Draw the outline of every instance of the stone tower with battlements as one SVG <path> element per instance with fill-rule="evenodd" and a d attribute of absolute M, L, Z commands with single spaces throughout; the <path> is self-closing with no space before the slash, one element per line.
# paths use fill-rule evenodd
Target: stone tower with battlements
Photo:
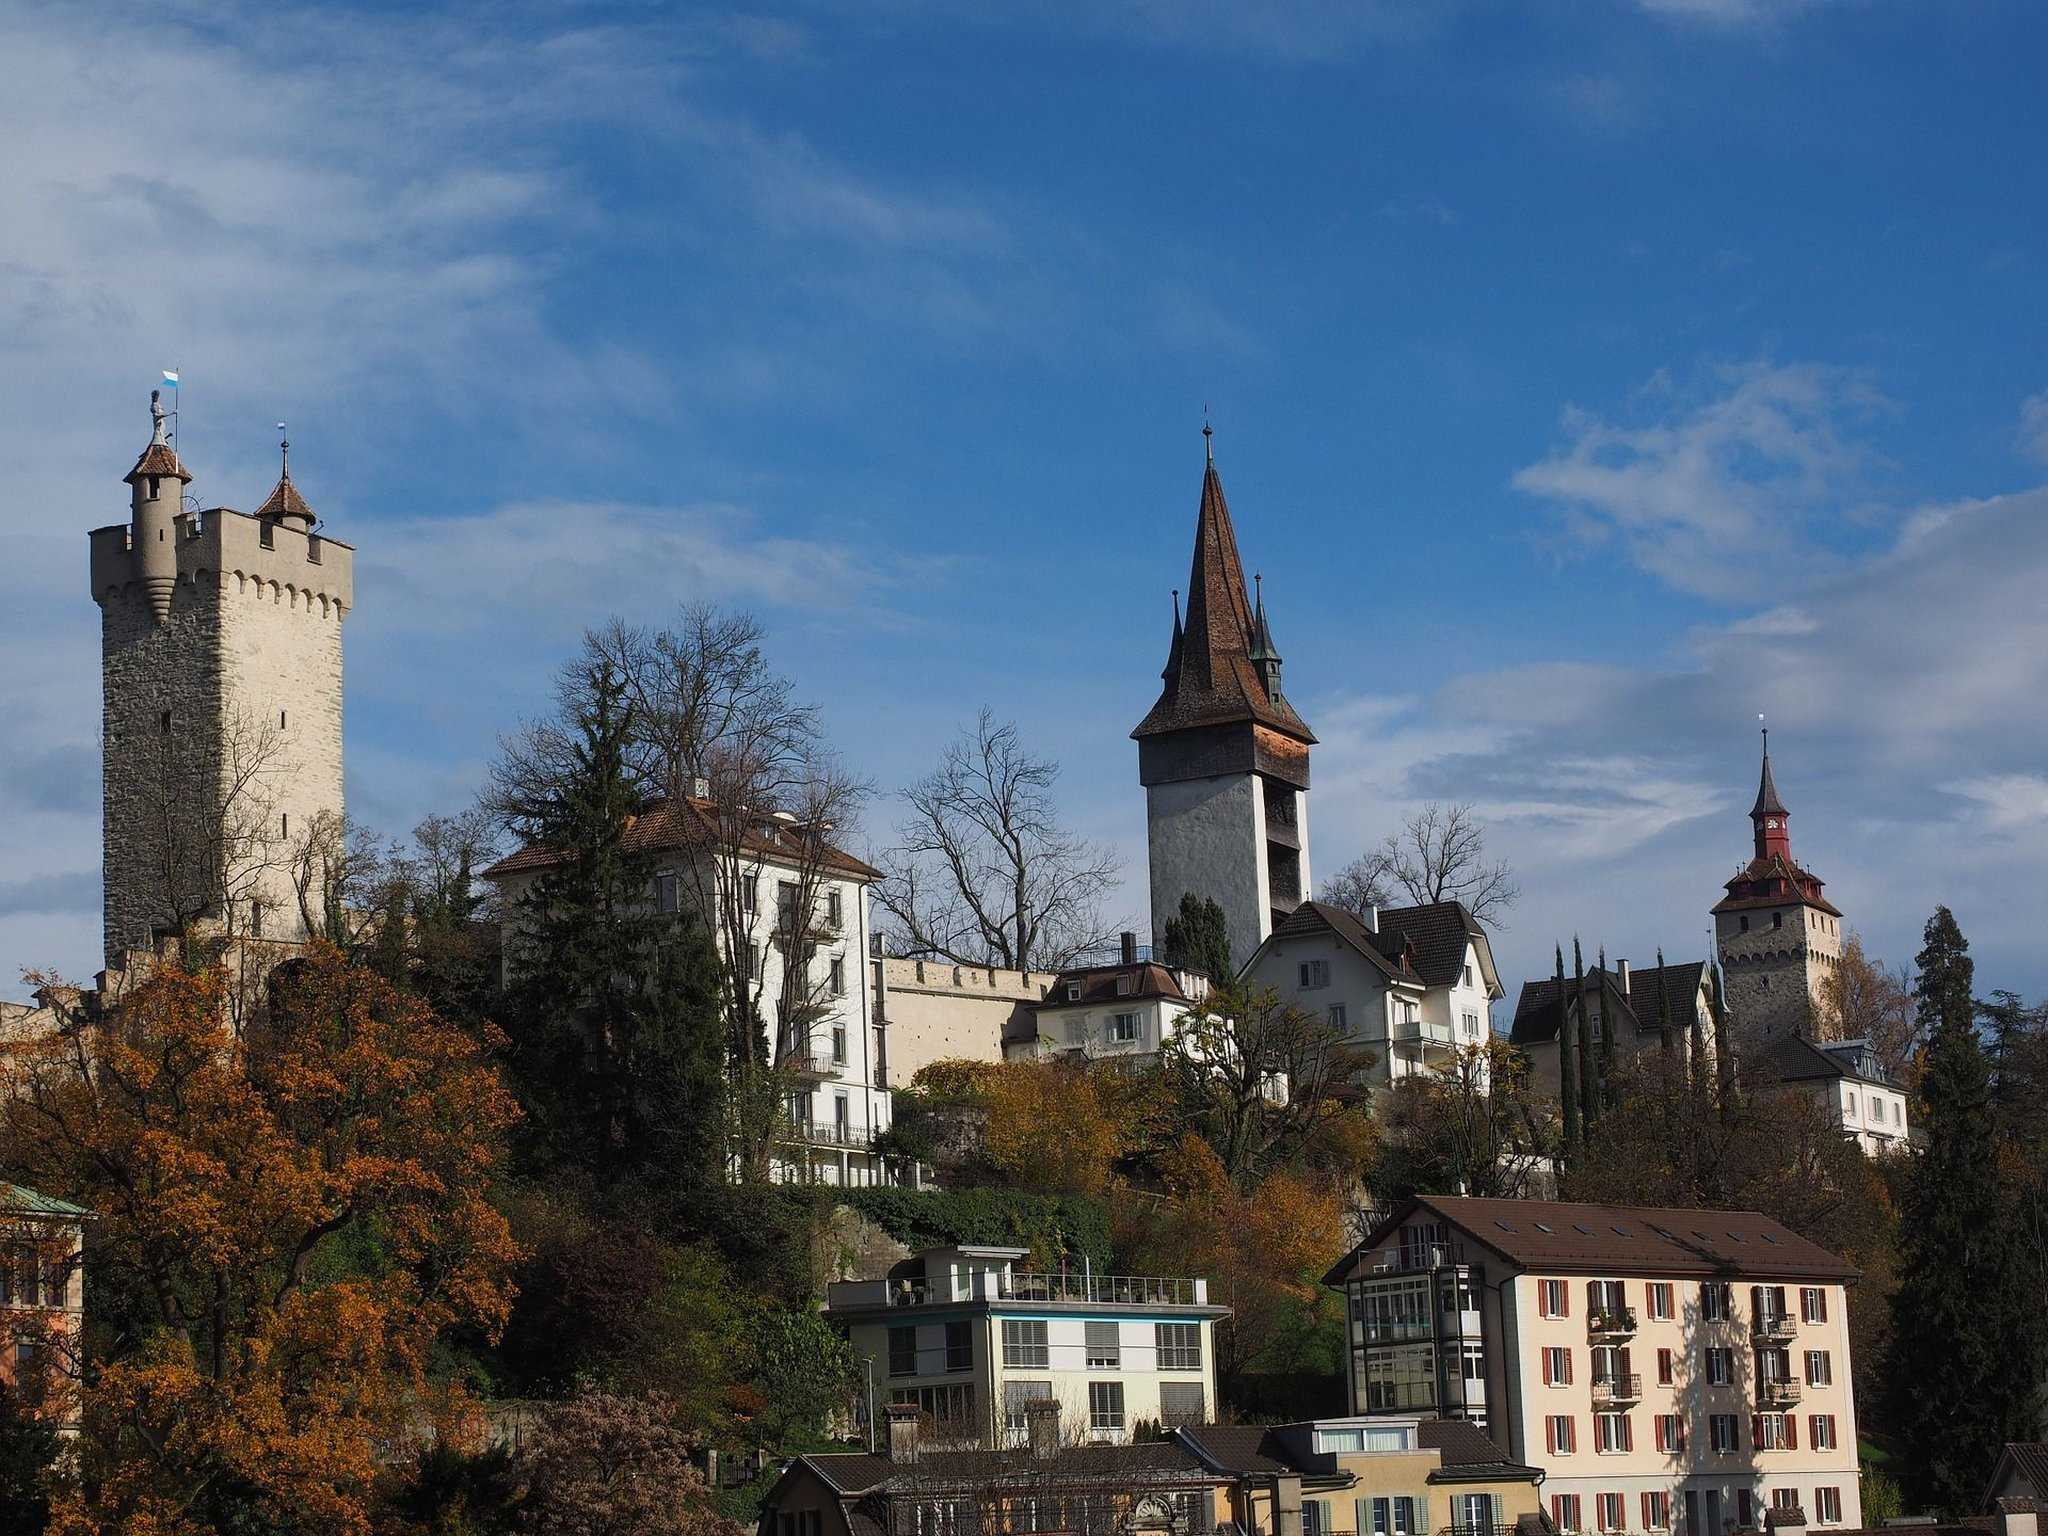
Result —
<path fill-rule="evenodd" d="M 339 835 L 342 814 L 342 624 L 353 603 L 351 547 L 327 538 L 291 478 L 286 445 L 278 484 L 255 514 L 197 507 L 156 395 L 152 396 L 153 437 L 125 478 L 130 490 L 129 519 L 90 533 L 91 588 L 102 614 L 104 951 L 110 968 L 174 935 L 293 941 L 306 937 L 305 913 L 322 909 L 326 840 Z"/>
<path fill-rule="evenodd" d="M 1132 733 L 1139 745 L 1139 777 L 1146 790 L 1151 912 L 1155 945 L 1187 893 L 1214 899 L 1226 914 L 1233 963 L 1241 966 L 1278 921 L 1307 898 L 1310 887 L 1307 800 L 1312 733 L 1281 691 L 1281 666 L 1260 593 L 1255 603 L 1247 589 L 1232 523 L 1212 454 L 1205 464 L 1184 623 L 1176 596 L 1171 639 L 1159 699 Z"/>
<path fill-rule="evenodd" d="M 1726 885 L 1726 895 L 1712 909 L 1729 1010 L 1737 1033 L 1753 1041 L 1795 1032 L 1816 1039 L 1825 1029 L 1824 988 L 1839 962 L 1842 949 L 1841 912 L 1824 897 L 1822 880 L 1795 862 L 1790 852 L 1789 813 L 1775 787 L 1766 731 L 1758 793 L 1752 809 L 1753 856 Z"/>

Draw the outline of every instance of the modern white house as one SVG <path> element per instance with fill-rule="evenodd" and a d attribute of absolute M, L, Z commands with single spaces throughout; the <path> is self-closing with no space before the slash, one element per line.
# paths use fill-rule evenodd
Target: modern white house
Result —
<path fill-rule="evenodd" d="M 787 817 L 763 816 L 749 827 L 739 848 L 715 851 L 720 840 L 706 829 L 720 818 L 708 801 L 658 802 L 633 819 L 624 837 L 628 851 L 646 856 L 654 869 L 647 894 L 651 909 L 670 913 L 715 891 L 721 910 L 742 912 L 753 926 L 740 974 L 758 978 L 762 1009 L 780 1064 L 800 1085 L 789 1100 L 783 1148 L 772 1163 L 777 1178 L 860 1186 L 915 1180 L 917 1172 L 892 1164 L 873 1145 L 892 1120 L 885 1034 L 872 1015 L 868 969 L 869 888 L 880 872 L 836 847 L 806 844 L 804 831 Z M 503 958 L 508 977 L 518 969 L 520 904 L 558 857 L 551 849 L 529 845 L 482 872 L 496 886 L 508 916 Z M 814 905 L 803 975 L 790 979 L 782 936 L 789 930 L 792 907 L 808 884 Z M 777 1026 L 778 999 L 800 999 L 799 1022 Z M 713 922 L 714 941 L 725 947 L 724 925 Z"/>
<path fill-rule="evenodd" d="M 1375 1077 L 1383 1083 L 1451 1064 L 1462 1050 L 1491 1038 L 1490 1005 L 1504 994 L 1484 929 L 1459 902 L 1378 910 L 1370 923 L 1326 902 L 1302 902 L 1258 947 L 1241 973 L 1244 980 L 1342 1028 L 1350 1042 L 1376 1053 Z"/>
<path fill-rule="evenodd" d="M 959 1245 L 926 1250 L 877 1278 L 829 1284 L 825 1316 L 846 1329 L 877 1422 L 889 1404 L 915 1404 L 928 1422 L 927 1442 L 998 1448 L 1025 1443 L 1031 1402 L 1053 1400 L 1060 1404 L 1060 1421 L 1078 1440 L 1126 1444 L 1140 1425 L 1204 1424 L 1217 1407 L 1213 1327 L 1230 1309 L 1212 1304 L 1203 1278 L 1108 1275 L 1077 1268 L 1032 1271 L 1027 1248 Z"/>
<path fill-rule="evenodd" d="M 1004 1035 L 1004 1057 L 1009 1060 L 1040 1060 L 1065 1056 L 1090 1060 L 1120 1059 L 1140 1061 L 1153 1057 L 1181 1019 L 1207 997 L 1207 977 L 1140 958 L 1134 933 L 1124 933 L 1117 963 L 1064 970 L 1054 975 L 1040 1002 L 1021 1008 Z"/>
<path fill-rule="evenodd" d="M 1785 1035 L 1769 1046 L 1763 1065 L 1768 1079 L 1813 1097 L 1837 1124 L 1868 1156 L 1903 1150 L 1910 1140 L 1906 1093 L 1882 1067 L 1869 1040 L 1861 1038 L 1834 1042 L 1814 1042 L 1795 1035 Z"/>

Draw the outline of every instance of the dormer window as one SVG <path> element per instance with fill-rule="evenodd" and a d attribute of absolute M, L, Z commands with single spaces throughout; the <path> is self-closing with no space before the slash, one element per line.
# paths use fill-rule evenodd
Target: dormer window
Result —
<path fill-rule="evenodd" d="M 1129 975 L 1119 976 L 1117 983 L 1117 992 L 1119 996 L 1130 996 L 1135 992 L 1136 984 L 1136 978 Z"/>
<path fill-rule="evenodd" d="M 1081 984 L 1077 982 L 1069 982 L 1066 987 L 1066 996 L 1068 1002 L 1079 1002 L 1083 990 Z"/>

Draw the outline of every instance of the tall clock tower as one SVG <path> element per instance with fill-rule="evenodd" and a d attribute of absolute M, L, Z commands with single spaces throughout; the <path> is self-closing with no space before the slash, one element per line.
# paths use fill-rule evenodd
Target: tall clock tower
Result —
<path fill-rule="evenodd" d="M 1753 856 L 1726 885 L 1726 896 L 1711 909 L 1731 1014 L 1737 1031 L 1753 1041 L 1793 1032 L 1820 1039 L 1828 1032 L 1824 990 L 1839 962 L 1842 947 L 1841 912 L 1823 895 L 1823 880 L 1793 861 L 1788 812 L 1775 786 L 1766 730 L 1758 794 L 1752 809 Z"/>

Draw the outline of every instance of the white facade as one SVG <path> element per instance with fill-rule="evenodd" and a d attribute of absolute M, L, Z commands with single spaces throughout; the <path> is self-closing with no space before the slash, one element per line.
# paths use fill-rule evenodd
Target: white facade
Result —
<path fill-rule="evenodd" d="M 1290 913 L 1313 889 L 1308 850 L 1308 794 L 1274 778 L 1248 772 L 1156 783 L 1147 787 L 1148 858 L 1154 946 L 1163 946 L 1165 923 L 1177 916 L 1182 896 L 1192 893 L 1216 901 L 1223 910 L 1233 963 L 1241 966 L 1273 929 L 1276 913 Z"/>
<path fill-rule="evenodd" d="M 888 1403 L 917 1403 L 929 1417 L 938 1441 L 994 1447 L 1023 1443 L 1027 1402 L 1049 1398 L 1059 1402 L 1063 1436 L 1100 1443 L 1129 1443 L 1140 1424 L 1208 1423 L 1217 1409 L 1213 1326 L 1229 1309 L 1210 1304 L 1205 1279 L 1092 1275 L 1074 1269 L 1040 1274 L 1024 1267 L 1028 1249 L 962 1246 L 930 1250 L 897 1268 L 914 1272 L 888 1278 L 834 1283 L 828 1287 L 826 1315 L 846 1328 L 878 1416 Z"/>
<path fill-rule="evenodd" d="M 1154 1057 L 1182 1019 L 1207 996 L 1209 988 L 1207 977 L 1135 960 L 1115 966 L 1063 972 L 1052 978 L 1043 1002 L 1029 1012 L 1027 1021 L 1005 1044 L 1005 1057 L 1011 1060 L 1036 1060 L 1067 1056 L 1090 1060 L 1144 1061 Z"/>

